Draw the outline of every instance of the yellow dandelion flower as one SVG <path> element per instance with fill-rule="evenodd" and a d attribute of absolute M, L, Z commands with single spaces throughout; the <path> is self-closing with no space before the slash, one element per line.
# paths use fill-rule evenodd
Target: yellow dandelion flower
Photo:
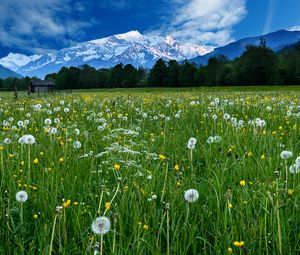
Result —
<path fill-rule="evenodd" d="M 164 160 L 167 158 L 163 155 L 161 153 L 159 156 L 159 159 L 163 161 Z"/>
<path fill-rule="evenodd" d="M 241 180 L 240 183 L 241 186 L 245 186 L 246 184 L 247 183 L 243 180 Z"/>
<path fill-rule="evenodd" d="M 59 162 L 64 162 L 64 157 L 60 157 L 59 160 Z"/>
<path fill-rule="evenodd" d="M 292 189 L 288 189 L 287 193 L 288 193 L 289 196 L 292 196 L 294 192 L 294 190 Z"/>
<path fill-rule="evenodd" d="M 68 200 L 64 202 L 63 205 L 64 208 L 68 208 L 71 204 L 71 200 Z"/>
<path fill-rule="evenodd" d="M 110 202 L 106 202 L 105 205 L 106 210 L 108 210 L 112 207 L 111 206 Z"/>
<path fill-rule="evenodd" d="M 176 164 L 174 168 L 176 171 L 179 171 L 180 168 L 178 164 Z"/>
<path fill-rule="evenodd" d="M 144 224 L 143 227 L 144 230 L 147 231 L 148 231 L 149 227 L 148 225 Z"/>
<path fill-rule="evenodd" d="M 113 168 L 114 166 L 114 169 L 119 170 L 120 170 L 120 164 L 116 164 L 118 163 L 114 164 Z"/>
<path fill-rule="evenodd" d="M 228 203 L 227 207 L 229 208 L 227 209 L 232 209 L 233 207 L 234 206 L 230 203 Z"/>
<path fill-rule="evenodd" d="M 34 219 L 38 219 L 38 214 L 34 214 L 33 217 Z"/>
<path fill-rule="evenodd" d="M 33 160 L 33 164 L 38 164 L 39 162 L 38 158 L 36 158 Z"/>
<path fill-rule="evenodd" d="M 233 250 L 230 246 L 227 250 L 227 252 L 232 253 L 233 251 Z"/>

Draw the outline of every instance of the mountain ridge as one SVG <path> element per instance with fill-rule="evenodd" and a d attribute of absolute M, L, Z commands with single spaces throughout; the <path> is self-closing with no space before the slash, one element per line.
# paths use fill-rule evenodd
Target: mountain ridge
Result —
<path fill-rule="evenodd" d="M 266 46 L 270 48 L 276 52 L 282 49 L 287 46 L 298 42 L 300 38 L 300 31 L 290 31 L 282 29 L 274 32 L 263 35 L 243 38 L 224 46 L 216 48 L 211 52 L 202 56 L 199 56 L 195 58 L 190 59 L 190 62 L 194 63 L 198 65 L 205 65 L 209 59 L 211 57 L 219 55 L 225 55 L 229 60 L 233 60 L 235 58 L 240 56 L 244 51 L 247 45 L 259 45 L 261 38 L 265 39 Z"/>
<path fill-rule="evenodd" d="M 19 74 L 1 65 L 0 66 L 0 79 L 5 79 L 10 77 L 13 78 L 21 78 L 23 77 Z"/>
<path fill-rule="evenodd" d="M 205 54 L 209 51 L 203 46 L 196 45 L 188 43 L 181 44 L 169 36 L 163 37 L 159 36 L 143 35 L 137 31 L 130 31 L 126 33 L 113 35 L 108 37 L 98 39 L 85 42 L 79 43 L 71 47 L 62 49 L 54 53 L 51 53 L 40 56 L 35 55 L 30 57 L 24 56 L 24 59 L 32 58 L 30 61 L 19 64 L 8 56 L 4 58 L 0 59 L 0 64 L 4 64 L 8 67 L 7 63 L 14 62 L 8 66 L 14 66 L 14 70 L 25 76 L 37 76 L 43 78 L 46 74 L 59 71 L 62 67 L 79 66 L 84 64 L 88 64 L 96 68 L 107 68 L 112 67 L 119 63 L 127 64 L 131 64 L 137 67 L 141 66 L 149 68 L 153 66 L 157 59 L 162 58 L 166 60 L 174 59 L 178 61 Z"/>

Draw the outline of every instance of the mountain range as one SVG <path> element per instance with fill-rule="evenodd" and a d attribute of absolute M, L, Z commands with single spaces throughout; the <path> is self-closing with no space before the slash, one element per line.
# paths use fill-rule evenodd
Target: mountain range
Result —
<path fill-rule="evenodd" d="M 241 55 L 244 51 L 247 45 L 259 45 L 262 39 L 264 39 L 267 47 L 271 48 L 273 51 L 277 52 L 286 47 L 293 44 L 297 43 L 300 39 L 300 31 L 279 30 L 275 32 L 260 36 L 244 38 L 237 41 L 231 43 L 223 47 L 215 48 L 213 51 L 202 56 L 199 56 L 189 60 L 198 65 L 205 65 L 209 59 L 211 57 L 219 55 L 225 55 L 230 61 Z"/>
<path fill-rule="evenodd" d="M 146 36 L 141 34 L 137 31 L 131 31 L 126 33 L 112 36 L 96 40 L 80 43 L 72 47 L 63 49 L 56 52 L 43 55 L 36 55 L 28 57 L 24 55 L 11 53 L 6 57 L 0 59 L 0 64 L 24 76 L 32 76 L 43 77 L 47 74 L 59 71 L 62 67 L 79 66 L 85 64 L 91 65 L 96 68 L 101 68 L 112 67 L 119 63 L 127 64 L 131 64 L 137 67 L 142 66 L 146 68 L 151 68 L 158 58 L 162 58 L 165 60 L 177 59 L 178 61 L 192 58 L 197 56 L 206 54 L 209 50 L 205 47 L 188 43 L 184 44 L 179 43 L 169 36 L 164 37 L 158 36 Z"/>
<path fill-rule="evenodd" d="M 1 79 L 5 79 L 10 77 L 17 78 L 21 78 L 23 77 L 19 74 L 1 65 L 0 66 L 0 77 Z"/>
<path fill-rule="evenodd" d="M 119 63 L 127 64 L 131 64 L 137 67 L 151 68 L 157 59 L 161 58 L 167 61 L 173 59 L 180 61 L 187 59 L 199 65 L 206 64 L 210 57 L 222 54 L 231 60 L 241 55 L 247 45 L 258 45 L 263 37 L 267 46 L 276 52 L 299 41 L 300 37 L 300 31 L 279 30 L 275 32 L 260 36 L 245 38 L 231 43 L 225 46 L 217 48 L 203 46 L 187 43 L 179 43 L 169 36 L 164 37 L 156 36 L 143 35 L 137 31 L 132 31 L 122 34 L 113 35 L 105 38 L 80 43 L 72 47 L 63 49 L 56 52 L 43 55 L 35 55 L 29 56 L 11 53 L 7 56 L 0 59 L 0 78 L 5 78 L 9 76 L 21 77 L 17 74 L 24 76 L 36 76 L 42 78 L 49 73 L 58 72 L 62 67 L 79 66 L 85 64 L 91 65 L 96 68 L 107 68 L 112 67 Z"/>

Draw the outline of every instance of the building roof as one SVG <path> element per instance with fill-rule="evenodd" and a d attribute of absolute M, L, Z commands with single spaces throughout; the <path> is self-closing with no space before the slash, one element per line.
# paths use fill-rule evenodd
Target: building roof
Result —
<path fill-rule="evenodd" d="M 48 80 L 32 80 L 31 82 L 31 86 L 53 86 L 56 84 L 52 81 Z"/>

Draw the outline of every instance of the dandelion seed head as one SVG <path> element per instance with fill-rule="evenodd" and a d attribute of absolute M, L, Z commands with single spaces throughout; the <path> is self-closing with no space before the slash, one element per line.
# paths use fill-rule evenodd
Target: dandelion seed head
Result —
<path fill-rule="evenodd" d="M 109 219 L 107 217 L 103 216 L 101 217 L 97 217 L 94 221 L 91 226 L 93 232 L 98 235 L 103 235 L 109 232 L 111 224 Z"/>

